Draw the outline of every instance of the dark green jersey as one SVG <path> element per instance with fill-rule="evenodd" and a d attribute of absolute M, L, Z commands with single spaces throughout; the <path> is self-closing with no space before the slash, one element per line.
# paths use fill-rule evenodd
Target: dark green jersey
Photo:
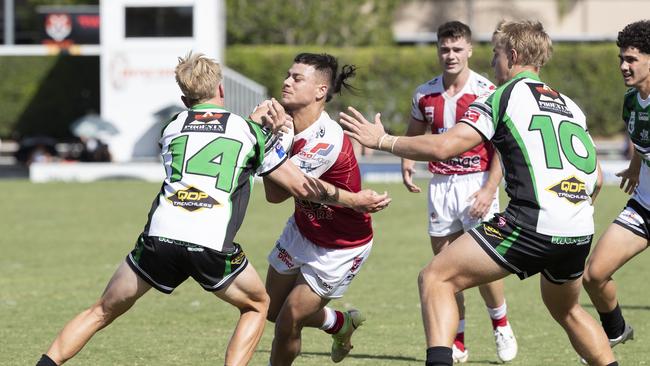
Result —
<path fill-rule="evenodd" d="M 627 127 L 627 131 L 636 151 L 642 158 L 641 169 L 639 179 L 639 184 L 636 189 L 633 198 L 647 209 L 650 209 L 650 97 L 644 101 L 636 88 L 631 88 L 625 93 L 622 117 Z"/>

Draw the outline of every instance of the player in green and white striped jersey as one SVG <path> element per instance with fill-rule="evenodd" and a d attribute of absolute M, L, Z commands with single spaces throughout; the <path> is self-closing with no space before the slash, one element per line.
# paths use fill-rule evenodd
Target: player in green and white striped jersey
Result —
<path fill-rule="evenodd" d="M 182 100 L 189 109 L 175 116 L 163 130 L 160 141 L 166 177 L 150 211 L 147 223 L 134 248 L 114 274 L 101 297 L 96 303 L 69 322 L 59 334 L 37 366 L 57 366 L 74 357 L 96 332 L 104 328 L 125 312 L 152 287 L 164 293 L 170 293 L 190 276 L 208 291 L 239 309 L 240 317 L 224 356 L 226 365 L 243 365 L 248 363 L 263 333 L 270 301 L 264 285 L 239 244 L 232 241 L 242 223 L 250 195 L 255 172 L 265 174 L 277 184 L 298 198 L 321 203 L 338 204 L 365 212 L 373 212 L 385 208 L 390 201 L 386 194 L 380 195 L 370 189 L 352 193 L 338 188 L 326 182 L 307 176 L 287 159 L 293 135 L 283 136 L 277 141 L 258 124 L 231 113 L 222 107 L 224 98 L 220 65 L 202 54 L 190 54 L 185 58 L 180 58 L 176 70 L 176 80 L 183 93 Z M 277 101 L 273 100 L 259 107 L 253 115 L 254 120 L 268 119 L 272 126 L 281 127 L 286 120 L 284 110 Z"/>
<path fill-rule="evenodd" d="M 622 117 L 635 150 L 628 169 L 616 174 L 622 178 L 620 187 L 627 193 L 633 193 L 625 208 L 608 228 L 598 242 L 587 264 L 584 285 L 600 317 L 602 325 L 612 346 L 633 338 L 634 333 L 632 327 L 625 322 L 616 296 L 616 286 L 612 278 L 613 274 L 632 258 L 647 248 L 650 240 L 650 21 L 646 20 L 629 24 L 618 34 L 617 43 L 619 49 L 620 69 L 626 86 L 631 87 L 624 96 Z"/>
<path fill-rule="evenodd" d="M 419 283 L 424 325 L 427 342 L 427 366 L 453 365 L 451 347 L 458 321 L 455 293 L 515 273 L 522 279 L 541 272 L 541 291 L 544 302 L 555 320 L 563 326 L 577 352 L 595 365 L 617 365 L 602 328 L 578 303 L 585 260 L 588 254 L 594 229 L 592 203 L 600 186 L 600 177 L 595 148 L 587 129 L 585 116 L 575 103 L 540 80 L 538 71 L 549 60 L 552 49 L 551 41 L 540 22 L 513 21 L 500 24 L 493 35 L 494 55 L 492 63 L 499 88 L 488 97 L 480 98 L 472 104 L 459 123 L 445 133 L 419 136 L 397 137 L 386 134 L 378 114 L 373 125 L 351 107 L 352 116 L 341 113 L 341 122 L 348 130 L 348 134 L 366 146 L 389 151 L 401 157 L 416 160 L 445 160 L 469 149 L 487 139 L 491 140 L 501 155 L 510 203 L 504 212 L 481 224 L 460 237 L 431 261 L 420 274 Z"/>

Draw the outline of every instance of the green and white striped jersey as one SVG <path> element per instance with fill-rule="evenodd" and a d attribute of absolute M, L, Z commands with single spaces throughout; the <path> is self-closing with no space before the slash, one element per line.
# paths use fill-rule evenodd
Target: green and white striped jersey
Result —
<path fill-rule="evenodd" d="M 175 116 L 164 128 L 160 142 L 162 149 L 161 154 L 166 174 L 161 190 L 152 205 L 144 232 L 146 235 L 160 237 L 171 240 L 196 244 L 221 251 L 231 251 L 234 237 L 242 223 L 250 196 L 254 173 L 262 166 L 266 143 L 273 140 L 260 126 L 218 106 L 209 104 L 200 104 Z M 284 160 L 277 160 L 278 165 Z"/>
<path fill-rule="evenodd" d="M 642 99 L 639 92 L 635 88 L 631 88 L 625 93 L 622 117 L 627 127 L 628 133 L 636 151 L 642 157 L 642 161 L 639 179 L 639 183 L 632 197 L 644 207 L 650 210 L 650 97 L 645 100 Z"/>
<path fill-rule="evenodd" d="M 505 211 L 506 217 L 517 225 L 545 235 L 558 236 L 580 236 L 594 234 L 593 209 L 590 196 L 594 191 L 597 179 L 597 163 L 595 146 L 588 132 L 585 115 L 573 101 L 543 83 L 534 72 L 522 72 L 488 96 L 477 99 L 470 107 L 461 120 L 474 128 L 493 143 L 499 152 L 503 163 L 506 189 L 510 202 Z"/>

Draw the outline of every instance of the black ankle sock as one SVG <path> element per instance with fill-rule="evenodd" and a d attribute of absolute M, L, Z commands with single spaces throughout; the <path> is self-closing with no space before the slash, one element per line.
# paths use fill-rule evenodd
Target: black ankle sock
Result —
<path fill-rule="evenodd" d="M 615 308 L 610 312 L 606 313 L 599 313 L 600 320 L 603 327 L 609 339 L 613 339 L 619 337 L 623 332 L 625 328 L 625 321 L 622 315 L 621 309 L 617 303 Z"/>
<path fill-rule="evenodd" d="M 449 347 L 436 346 L 438 347 L 431 347 L 427 348 L 426 353 L 426 366 L 453 366 L 452 349 Z"/>
<path fill-rule="evenodd" d="M 50 357 L 45 354 L 43 354 L 40 360 L 37 362 L 36 366 L 57 366 L 57 365 Z"/>
<path fill-rule="evenodd" d="M 616 361 L 613 362 L 605 366 L 619 366 L 618 362 Z"/>

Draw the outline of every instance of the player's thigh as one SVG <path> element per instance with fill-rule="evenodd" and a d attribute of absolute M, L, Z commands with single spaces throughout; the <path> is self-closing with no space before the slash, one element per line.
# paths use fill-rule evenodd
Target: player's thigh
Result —
<path fill-rule="evenodd" d="M 213 292 L 217 297 L 235 306 L 241 310 L 252 309 L 260 311 L 266 311 L 268 306 L 268 296 L 261 279 L 253 266 L 249 263 L 230 283 L 228 286 L 223 289 Z"/>
<path fill-rule="evenodd" d="M 269 320 L 274 321 L 288 296 L 295 285 L 298 277 L 299 277 L 299 273 L 287 274 L 282 274 L 275 270 L 273 266 L 269 265 L 266 277 L 266 290 L 270 298 L 270 302 L 268 314 Z"/>
<path fill-rule="evenodd" d="M 435 236 L 430 236 L 430 241 L 432 249 L 435 255 L 439 254 L 443 250 L 448 247 L 451 243 L 460 237 L 463 233 L 463 231 L 459 231 L 443 236 L 439 237 Z"/>
<path fill-rule="evenodd" d="M 567 314 L 578 304 L 579 297 L 581 290 L 581 278 L 565 282 L 561 284 L 552 282 L 544 276 L 540 276 L 540 287 L 542 299 L 545 305 L 551 314 L 556 320 Z"/>
<path fill-rule="evenodd" d="M 465 233 L 456 240 L 439 254 L 435 256 L 422 272 L 422 276 L 431 276 L 430 279 L 450 283 L 454 286 L 456 292 L 472 287 L 480 285 L 506 277 L 510 273 L 492 259 L 470 234 Z"/>
<path fill-rule="evenodd" d="M 139 298 L 151 288 L 149 284 L 143 280 L 132 270 L 125 260 L 120 265 L 111 278 L 100 299 L 100 303 L 105 310 L 116 313 L 118 315 L 122 313 L 132 306 L 138 298 Z"/>
<path fill-rule="evenodd" d="M 609 278 L 622 266 L 632 258 L 647 248 L 648 243 L 647 239 L 616 223 L 612 223 L 606 230 L 597 243 L 590 257 L 587 262 L 587 277 L 592 280 L 603 281 Z"/>

